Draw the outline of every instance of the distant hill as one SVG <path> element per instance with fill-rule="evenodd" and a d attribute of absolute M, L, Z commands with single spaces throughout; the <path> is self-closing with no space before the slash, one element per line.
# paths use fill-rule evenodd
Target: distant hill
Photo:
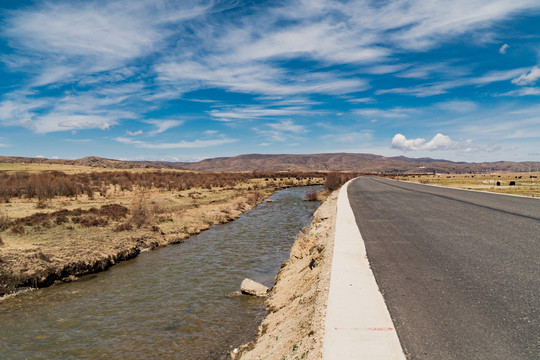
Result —
<path fill-rule="evenodd" d="M 494 162 L 476 163 L 454 162 L 445 160 L 426 158 L 391 157 L 369 154 L 332 153 L 330 154 L 291 155 L 274 155 L 252 154 L 229 157 L 207 159 L 192 163 L 177 163 L 177 166 L 187 169 L 201 171 L 339 171 L 400 173 L 405 172 L 447 172 L 451 173 L 460 172 L 513 171 L 525 171 L 530 168 L 540 170 L 540 162 Z"/>
<path fill-rule="evenodd" d="M 84 166 L 100 168 L 123 169 L 144 168 L 162 167 L 156 164 L 136 162 L 124 161 L 91 156 L 73 160 L 38 158 L 4 156 L 0 156 L 0 163 L 11 163 L 42 164 L 56 164 L 69 165 Z"/>
<path fill-rule="evenodd" d="M 73 160 L 67 160 L 0 156 L 0 163 L 39 163 L 77 165 L 104 168 L 124 169 L 139 168 L 177 168 L 196 171 L 237 172 L 252 171 L 345 171 L 375 173 L 407 173 L 430 172 L 446 172 L 450 173 L 508 171 L 516 172 L 523 171 L 528 171 L 529 167 L 533 170 L 540 170 L 540 162 L 512 162 L 506 161 L 477 163 L 455 162 L 446 160 L 426 158 L 388 157 L 371 154 L 331 153 L 327 154 L 309 154 L 303 155 L 281 154 L 249 154 L 230 157 L 224 157 L 207 159 L 197 162 L 133 161 L 124 161 L 94 157 L 89 157 Z"/>

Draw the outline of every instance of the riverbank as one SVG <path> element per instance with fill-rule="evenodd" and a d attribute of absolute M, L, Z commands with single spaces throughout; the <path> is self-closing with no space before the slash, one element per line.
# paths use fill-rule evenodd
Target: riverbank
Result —
<path fill-rule="evenodd" d="M 180 242 L 217 224 L 232 221 L 278 190 L 286 187 L 311 185 L 321 183 L 323 179 L 295 178 L 273 179 L 260 178 L 242 181 L 227 186 L 197 187 L 181 190 L 152 187 L 144 188 L 135 185 L 131 188 L 123 188 L 119 185 L 103 185 L 102 189 L 74 197 L 55 197 L 44 202 L 36 199 L 12 198 L 7 202 L 0 204 L 0 296 L 13 293 L 23 289 L 45 287 L 58 282 L 74 281 L 81 276 L 105 270 L 118 262 L 130 259 L 145 251 Z M 155 176 L 163 176 L 162 172 Z"/>
<path fill-rule="evenodd" d="M 314 214 L 311 225 L 304 232 L 300 233 L 291 250 L 289 259 L 283 265 L 277 276 L 266 305 L 268 314 L 260 326 L 258 337 L 254 341 L 244 345 L 232 352 L 231 356 L 234 360 L 277 359 L 307 359 L 318 360 L 322 358 L 322 342 L 324 334 L 325 313 L 329 287 L 335 226 L 338 191 L 333 191 Z"/>

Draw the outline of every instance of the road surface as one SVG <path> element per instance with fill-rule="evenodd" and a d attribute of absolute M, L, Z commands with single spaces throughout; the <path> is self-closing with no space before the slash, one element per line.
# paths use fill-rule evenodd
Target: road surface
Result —
<path fill-rule="evenodd" d="M 352 182 L 348 188 L 348 194 L 355 218 L 366 247 L 370 264 L 395 326 L 407 359 L 540 359 L 540 200 L 428 186 L 372 177 L 362 177 Z"/>

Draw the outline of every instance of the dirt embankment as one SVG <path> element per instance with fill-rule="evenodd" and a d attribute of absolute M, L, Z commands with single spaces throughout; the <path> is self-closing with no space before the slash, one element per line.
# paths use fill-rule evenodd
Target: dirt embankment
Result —
<path fill-rule="evenodd" d="M 330 280 L 330 274 L 334 236 L 336 209 L 338 191 L 334 191 L 315 213 L 310 227 L 305 232 L 301 233 L 291 249 L 290 258 L 283 265 L 276 278 L 275 284 L 267 301 L 268 314 L 259 328 L 259 334 L 256 340 L 242 346 L 236 353 L 230 354 L 233 359 L 253 360 L 258 359 L 321 359 L 326 305 Z"/>

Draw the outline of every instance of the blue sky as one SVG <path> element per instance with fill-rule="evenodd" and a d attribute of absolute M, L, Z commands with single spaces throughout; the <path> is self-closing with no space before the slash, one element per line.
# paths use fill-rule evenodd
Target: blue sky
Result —
<path fill-rule="evenodd" d="M 92 155 L 120 159 L 194 161 L 209 157 L 228 156 L 250 153 L 307 153 L 348 152 L 373 153 L 388 156 L 428 157 L 462 161 L 540 160 L 540 2 L 536 0 L 437 0 L 355 1 L 319 0 L 297 1 L 147 1 L 125 0 L 91 1 L 47 1 L 0 0 L 0 155 L 76 158 Z"/>

